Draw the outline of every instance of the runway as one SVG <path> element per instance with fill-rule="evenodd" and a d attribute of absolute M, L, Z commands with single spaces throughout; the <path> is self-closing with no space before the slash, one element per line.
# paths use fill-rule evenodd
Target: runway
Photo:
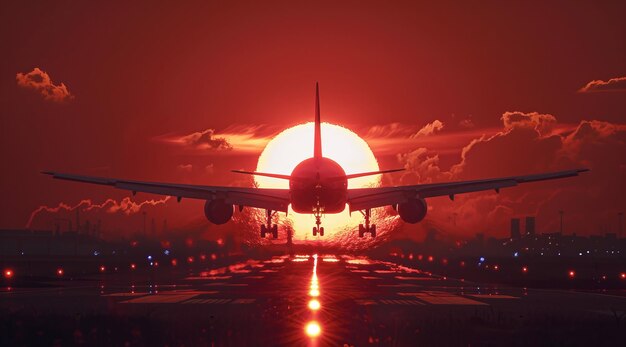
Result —
<path fill-rule="evenodd" d="M 616 318 L 626 310 L 626 297 L 560 290 L 538 290 L 502 287 L 449 278 L 392 263 L 362 257 L 302 254 L 244 261 L 217 268 L 124 274 L 110 273 L 71 281 L 55 282 L 53 286 L 38 288 L 4 288 L 0 295 L 0 310 L 23 319 L 30 312 L 39 317 L 48 317 L 60 325 L 58 336 L 44 330 L 42 339 L 75 339 L 75 329 L 65 333 L 66 326 L 77 326 L 88 345 L 108 345 L 128 342 L 132 345 L 283 346 L 306 345 L 319 346 L 511 345 L 580 345 L 592 342 L 596 345 L 609 345 L 619 334 L 620 321 Z M 10 344 L 16 336 L 10 331 L 1 342 Z M 89 335 L 89 326 L 96 326 L 96 333 Z M 105 329 L 119 331 L 106 336 Z"/>

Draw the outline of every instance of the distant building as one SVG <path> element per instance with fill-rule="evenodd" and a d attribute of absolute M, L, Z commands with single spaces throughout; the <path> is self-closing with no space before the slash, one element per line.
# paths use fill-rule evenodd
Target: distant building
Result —
<path fill-rule="evenodd" d="M 534 236 L 535 234 L 535 217 L 529 216 L 525 218 L 525 228 L 526 236 Z"/>
<path fill-rule="evenodd" d="M 511 227 L 510 229 L 511 239 L 516 240 L 520 239 L 521 237 L 520 224 L 520 219 L 518 218 L 512 218 L 511 221 Z"/>

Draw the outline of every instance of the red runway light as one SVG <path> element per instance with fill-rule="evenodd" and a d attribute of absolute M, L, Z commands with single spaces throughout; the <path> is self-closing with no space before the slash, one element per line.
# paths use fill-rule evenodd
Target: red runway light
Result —
<path fill-rule="evenodd" d="M 434 258 L 433 256 L 428 256 L 428 261 L 431 262 L 435 259 Z"/>
<path fill-rule="evenodd" d="M 494 265 L 493 269 L 496 271 L 500 270 L 499 269 L 499 266 L 498 265 Z"/>
<path fill-rule="evenodd" d="M 423 258 L 423 255 L 421 254 L 418 255 L 418 259 L 420 262 Z"/>
<path fill-rule="evenodd" d="M 6 269 L 4 272 L 4 277 L 8 279 L 11 279 L 12 278 L 14 274 L 13 270 L 9 269 Z"/>
<path fill-rule="evenodd" d="M 575 276 L 575 271 L 571 270 L 570 270 L 568 274 L 570 278 L 574 278 Z"/>
<path fill-rule="evenodd" d="M 132 263 L 130 266 L 131 269 L 134 270 L 136 269 L 136 264 Z"/>
<path fill-rule="evenodd" d="M 528 271 L 528 269 L 525 265 L 523 268 L 522 266 L 522 271 L 523 273 L 527 273 Z"/>
<path fill-rule="evenodd" d="M 211 256 L 211 260 L 216 260 L 217 259 L 217 255 L 214 253 L 212 253 Z"/>
<path fill-rule="evenodd" d="M 59 276 L 63 276 L 64 274 L 64 270 L 62 268 L 58 268 L 56 272 L 57 275 Z"/>
<path fill-rule="evenodd" d="M 206 255 L 205 254 L 201 254 L 200 256 L 200 260 L 203 261 L 207 260 L 206 259 Z"/>
<path fill-rule="evenodd" d="M 104 272 L 106 271 L 106 267 L 103 265 L 102 264 L 99 268 L 100 272 Z"/>
<path fill-rule="evenodd" d="M 626 273 L 622 273 L 621 272 L 620 277 L 622 280 L 626 279 Z"/>
<path fill-rule="evenodd" d="M 188 263 L 192 263 L 194 262 L 194 258 L 191 256 L 190 255 L 187 259 Z"/>
<path fill-rule="evenodd" d="M 173 266 L 177 266 L 177 259 L 172 259 L 171 261 L 171 265 Z"/>

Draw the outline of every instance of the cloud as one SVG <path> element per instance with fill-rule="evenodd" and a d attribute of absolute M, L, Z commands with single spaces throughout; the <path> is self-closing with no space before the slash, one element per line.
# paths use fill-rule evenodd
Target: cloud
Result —
<path fill-rule="evenodd" d="M 232 150 L 233 146 L 223 137 L 219 137 L 215 135 L 215 129 L 208 129 L 180 137 L 175 141 L 187 146 L 191 146 L 199 149 L 220 151 L 223 150 Z"/>
<path fill-rule="evenodd" d="M 379 125 L 375 125 L 369 128 L 364 136 L 366 138 L 383 138 L 399 136 L 406 137 L 410 135 L 413 132 L 412 127 L 399 123 L 396 122 L 387 124 Z"/>
<path fill-rule="evenodd" d="M 626 77 L 619 77 L 617 78 L 612 78 L 607 81 L 599 80 L 594 80 L 589 82 L 585 86 L 577 91 L 581 93 L 596 92 L 626 92 Z"/>
<path fill-rule="evenodd" d="M 410 137 L 415 138 L 423 136 L 428 136 L 433 134 L 442 130 L 444 126 L 443 122 L 442 122 L 438 120 L 434 120 L 433 122 L 427 124 L 423 127 L 416 133 Z"/>
<path fill-rule="evenodd" d="M 535 129 L 538 133 L 544 136 L 551 132 L 556 124 L 556 119 L 553 115 L 547 114 L 540 114 L 536 112 L 526 113 L 517 111 L 513 112 L 505 112 L 501 117 L 506 131 L 516 127 Z"/>
<path fill-rule="evenodd" d="M 193 165 L 191 164 L 181 164 L 177 165 L 177 170 L 185 172 L 191 172 L 193 169 Z"/>
<path fill-rule="evenodd" d="M 160 205 L 164 204 L 171 198 L 168 196 L 161 199 L 153 199 L 140 202 L 133 201 L 131 197 L 126 197 L 118 201 L 110 198 L 99 204 L 93 203 L 92 199 L 85 199 L 74 205 L 67 204 L 62 202 L 53 207 L 45 205 L 40 206 L 31 213 L 25 228 L 30 228 L 37 219 L 42 213 L 56 214 L 66 212 L 71 212 L 77 209 L 82 212 L 101 211 L 110 214 L 120 214 L 128 216 L 138 213 L 144 207 Z"/>
<path fill-rule="evenodd" d="M 215 170 L 214 168 L 214 164 L 212 163 L 211 163 L 205 166 L 205 172 L 209 174 L 213 174 Z"/>
<path fill-rule="evenodd" d="M 277 134 L 278 130 L 272 127 L 263 125 L 249 126 L 251 125 L 234 125 L 222 130 L 218 133 L 215 129 L 208 129 L 181 136 L 178 135 L 166 134 L 155 137 L 153 140 L 184 147 L 188 150 L 196 151 L 199 155 L 206 155 L 207 151 L 216 154 L 222 153 L 237 154 L 248 154 L 261 152 L 269 141 Z"/>
<path fill-rule="evenodd" d="M 475 127 L 475 125 L 471 118 L 467 118 L 462 120 L 458 123 L 458 125 L 459 127 L 467 129 L 470 129 Z"/>
<path fill-rule="evenodd" d="M 65 84 L 55 85 L 48 74 L 37 67 L 30 72 L 26 73 L 17 73 L 16 76 L 17 85 L 20 87 L 33 90 L 39 92 L 44 98 L 46 100 L 59 103 L 67 102 L 75 98 L 69 91 Z"/>
<path fill-rule="evenodd" d="M 604 230 L 616 230 L 617 213 L 626 209 L 624 200 L 626 176 L 626 125 L 596 120 L 584 120 L 575 125 L 559 125 L 555 116 L 538 113 L 506 112 L 501 116 L 502 128 L 495 134 L 476 137 L 463 147 L 460 160 L 443 168 L 437 152 L 427 147 L 421 147 L 397 156 L 398 161 L 404 165 L 407 170 L 401 183 L 408 184 L 439 182 L 519 175 L 586 167 L 593 170 L 578 177 L 546 182 L 524 184 L 514 188 L 504 189 L 498 194 L 488 192 L 458 195 L 454 202 L 444 198 L 428 200 L 432 209 L 427 217 L 442 221 L 449 220 L 452 215 L 456 215 L 457 227 L 447 222 L 447 228 L 465 236 L 470 232 L 484 231 L 502 236 L 508 231 L 508 223 L 512 216 L 536 215 L 539 231 L 558 231 L 558 210 L 566 210 L 568 231 L 586 234 L 597 232 L 602 225 Z"/>

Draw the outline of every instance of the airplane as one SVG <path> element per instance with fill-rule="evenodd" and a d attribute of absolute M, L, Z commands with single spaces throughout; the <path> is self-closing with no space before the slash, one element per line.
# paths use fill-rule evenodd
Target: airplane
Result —
<path fill-rule="evenodd" d="M 289 205 L 296 213 L 312 213 L 316 220 L 315 225 L 312 230 L 313 236 L 324 236 L 324 229 L 321 225 L 322 214 L 336 214 L 344 211 L 347 205 L 350 212 L 360 211 L 364 217 L 364 223 L 359 225 L 358 235 L 362 238 L 368 232 L 372 238 L 376 236 L 376 225 L 370 222 L 372 208 L 392 206 L 404 222 L 413 224 L 422 221 L 427 213 L 427 198 L 447 196 L 453 201 L 456 194 L 493 190 L 497 193 L 503 188 L 512 187 L 524 183 L 571 177 L 589 170 L 584 168 L 556 172 L 487 179 L 401 186 L 348 189 L 348 180 L 359 177 L 395 172 L 403 169 L 385 170 L 352 174 L 346 174 L 342 167 L 332 159 L 323 156 L 320 111 L 319 84 L 316 82 L 315 108 L 314 145 L 313 157 L 300 162 L 289 175 L 237 170 L 232 172 L 289 180 L 289 189 L 274 189 L 195 185 L 152 182 L 85 176 L 47 171 L 41 172 L 58 179 L 110 186 L 120 189 L 131 191 L 133 195 L 142 192 L 176 197 L 178 202 L 185 198 L 205 200 L 204 212 L 207 219 L 214 224 L 224 224 L 232 218 L 236 205 L 241 212 L 246 207 L 264 209 L 267 222 L 260 226 L 260 235 L 263 239 L 267 234 L 271 234 L 275 240 L 278 236 L 278 226 L 271 221 L 277 212 L 288 212 Z"/>

